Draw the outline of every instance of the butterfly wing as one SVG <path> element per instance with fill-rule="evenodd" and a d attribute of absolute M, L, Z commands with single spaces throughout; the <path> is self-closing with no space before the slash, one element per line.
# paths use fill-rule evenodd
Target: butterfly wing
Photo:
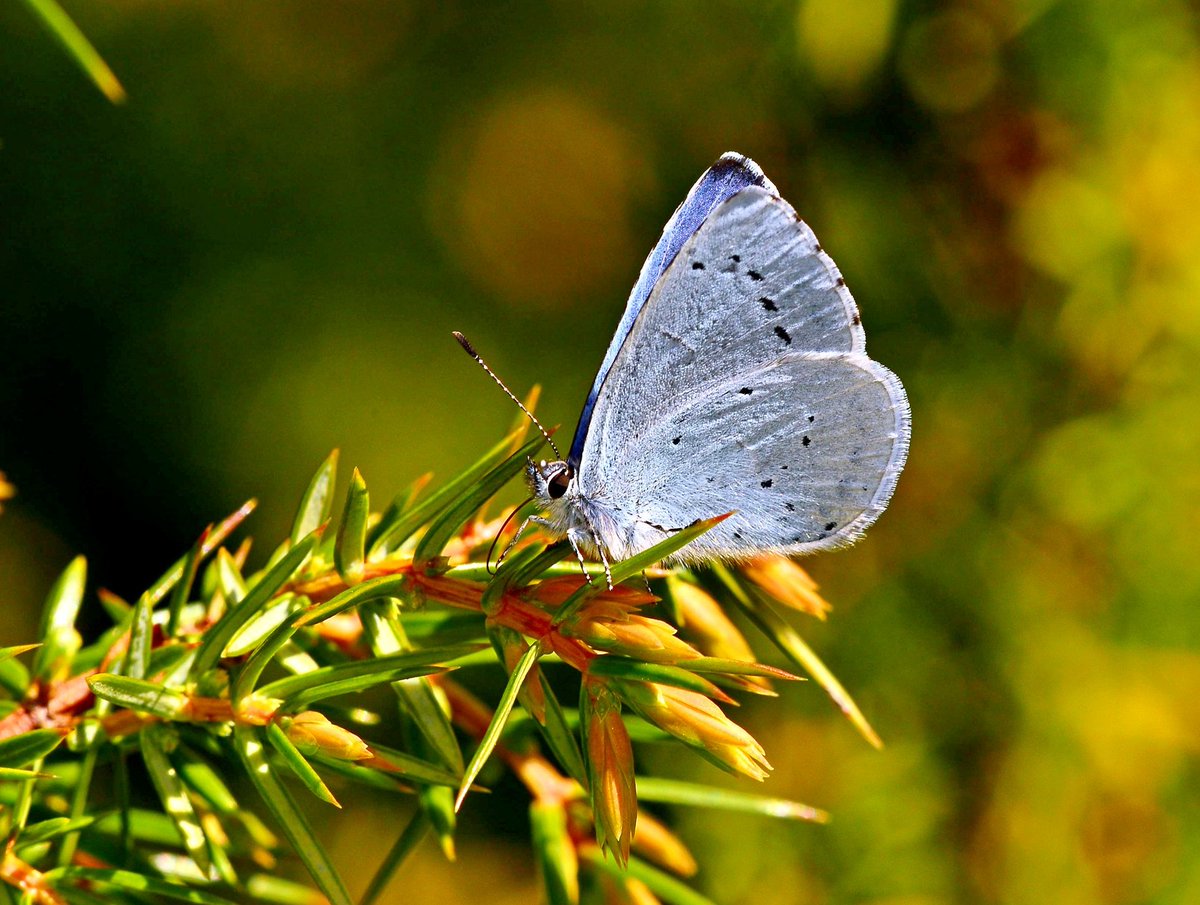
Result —
<path fill-rule="evenodd" d="M 686 552 L 695 557 L 734 557 L 762 550 L 799 553 L 851 543 L 885 509 L 904 461 L 909 418 L 902 387 L 895 375 L 860 353 L 789 353 L 778 359 L 703 385 L 672 409 L 662 410 L 625 434 L 615 433 L 619 446 L 606 452 L 581 474 L 581 485 L 590 507 L 603 513 L 595 519 L 604 546 L 618 559 L 627 557 L 700 518 L 736 510 L 733 516 L 693 543 Z"/>
<path fill-rule="evenodd" d="M 665 226 L 662 236 L 646 260 L 628 300 L 627 305 L 583 408 L 568 457 L 572 466 L 578 468 L 597 399 L 614 362 L 652 291 L 681 248 L 717 206 L 737 192 L 751 185 L 761 186 L 776 194 L 775 188 L 753 161 L 735 153 L 726 153 L 700 178 Z"/>
<path fill-rule="evenodd" d="M 852 541 L 885 508 L 906 457 L 911 415 L 902 385 L 892 373 L 868 358 L 858 311 L 839 271 L 789 205 L 767 188 L 754 185 L 742 188 L 716 206 L 667 267 L 633 323 L 598 393 L 578 472 L 579 487 L 604 546 L 616 557 L 629 555 L 696 519 L 734 510 L 738 512 L 692 546 L 693 555 L 744 555 L 762 548 L 799 553 Z"/>

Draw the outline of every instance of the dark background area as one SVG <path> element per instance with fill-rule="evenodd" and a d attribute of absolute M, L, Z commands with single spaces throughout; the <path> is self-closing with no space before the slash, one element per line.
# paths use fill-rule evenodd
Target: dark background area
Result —
<path fill-rule="evenodd" d="M 1194 8 L 1186 3 L 1020 0 L 709 3 L 116 3 L 66 5 L 128 89 L 128 104 L 111 107 L 20 3 L 0 7 L 0 467 L 19 491 L 0 517 L 0 626 L 4 645 L 29 640 L 48 585 L 76 551 L 88 555 L 91 583 L 134 597 L 210 523 L 254 495 L 260 558 L 285 532 L 309 473 L 333 446 L 365 473 L 377 507 L 426 470 L 445 478 L 476 459 L 510 424 L 514 411 L 449 338 L 461 329 L 518 392 L 543 384 L 542 418 L 570 430 L 642 260 L 689 186 L 723 150 L 756 159 L 836 259 L 862 309 L 872 355 L 902 377 L 913 401 L 913 451 L 890 510 L 855 549 L 804 561 L 836 608 L 828 624 L 801 626 L 889 743 L 871 751 L 812 686 L 742 713 L 778 769 L 764 789 L 831 809 L 835 822 L 819 828 L 683 811 L 675 817 L 705 867 L 699 885 L 724 903 L 1195 902 L 1200 894 L 1198 783 L 1200 642 L 1200 395 L 1194 373 L 1200 336 L 1200 57 Z M 529 902 L 533 877 L 519 839 L 499 844 L 479 820 L 457 867 L 443 867 L 431 848 L 412 868 L 409 896 Z M 336 852 L 358 890 L 400 819 L 366 801 L 330 823 Z M 708 775 L 702 762 L 657 763 L 669 775 Z M 527 806 L 511 787 L 493 812 Z"/>

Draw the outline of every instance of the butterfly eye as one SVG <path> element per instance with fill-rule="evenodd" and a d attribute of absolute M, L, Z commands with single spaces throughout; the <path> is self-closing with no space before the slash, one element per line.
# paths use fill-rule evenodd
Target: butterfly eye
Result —
<path fill-rule="evenodd" d="M 570 471 L 567 467 L 558 471 L 549 481 L 547 487 L 547 492 L 550 498 L 555 499 L 559 499 L 566 493 L 571 477 Z"/>

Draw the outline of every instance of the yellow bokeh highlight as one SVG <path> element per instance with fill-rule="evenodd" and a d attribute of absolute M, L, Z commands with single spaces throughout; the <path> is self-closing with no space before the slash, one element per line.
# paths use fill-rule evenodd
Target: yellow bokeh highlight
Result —
<path fill-rule="evenodd" d="M 1158 801 L 1200 744 L 1197 702 L 1200 698 L 1200 659 L 1194 655 L 1146 650 L 1117 651 L 1069 619 L 1052 618 L 1030 623 L 1008 660 L 1027 707 L 1026 730 L 1000 767 L 974 841 L 972 870 L 991 900 L 1027 903 L 1051 900 L 1074 903 L 1136 901 L 1160 889 L 1177 856 L 1174 819 Z"/>
<path fill-rule="evenodd" d="M 835 97 L 854 99 L 859 96 L 866 82 L 878 72 L 891 44 L 896 14 L 896 0 L 862 0 L 849 7 L 839 0 L 802 0 L 797 10 L 796 20 L 798 53 L 823 88 Z"/>
<path fill-rule="evenodd" d="M 466 154 L 450 153 L 462 166 L 447 185 L 451 196 L 430 198 L 432 206 L 451 205 L 454 231 L 447 236 L 449 250 L 458 257 L 459 265 L 479 284 L 509 304 L 539 307 L 566 307 L 579 297 L 635 273 L 629 262 L 639 258 L 630 237 L 629 214 L 634 189 L 640 187 L 643 167 L 625 130 L 574 95 L 549 89 L 534 88 L 527 92 L 510 94 L 483 110 L 469 129 Z"/>
<path fill-rule="evenodd" d="M 1030 190 L 1014 221 L 1014 244 L 1029 261 L 1049 274 L 1064 279 L 1077 278 L 1086 268 L 1105 265 L 1105 257 L 1114 253 L 1126 236 L 1123 221 L 1111 195 L 1078 173 L 1063 169 L 1047 170 L 1040 176 Z"/>
<path fill-rule="evenodd" d="M 210 18 L 212 30 L 255 82 L 282 88 L 328 89 L 367 80 L 408 35 L 415 14 L 413 6 L 403 3 L 378 4 L 364 0 L 344 0 L 336 5 L 316 0 L 292 0 L 286 4 L 264 3 L 239 4 L 223 3 L 199 5 Z"/>
<path fill-rule="evenodd" d="M 999 74 L 997 35 L 986 19 L 966 9 L 953 9 L 932 15 L 911 25 L 904 36 L 900 51 L 899 66 L 910 92 L 919 103 L 939 112 L 954 113 L 966 111 L 981 102 L 996 84 Z"/>

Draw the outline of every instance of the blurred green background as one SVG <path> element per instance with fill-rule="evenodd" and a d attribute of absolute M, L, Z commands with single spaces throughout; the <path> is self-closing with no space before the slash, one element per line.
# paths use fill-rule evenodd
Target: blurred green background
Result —
<path fill-rule="evenodd" d="M 461 328 L 517 390 L 544 383 L 543 418 L 570 428 L 643 258 L 694 178 L 726 149 L 755 157 L 836 258 L 863 310 L 873 356 L 903 377 L 915 411 L 911 457 L 890 510 L 856 549 L 805 561 L 836 609 L 828 624 L 802 626 L 889 744 L 872 751 L 812 685 L 740 711 L 777 767 L 765 789 L 832 810 L 828 828 L 686 811 L 670 815 L 703 863 L 699 886 L 724 903 L 1192 903 L 1200 901 L 1200 381 L 1200 46 L 1194 5 L 1172 1 L 1038 0 L 580 3 L 72 2 L 68 9 L 126 85 L 128 104 L 111 107 L 20 3 L 0 5 L 0 466 L 20 491 L 0 517 L 0 636 L 7 645 L 31 639 L 43 593 L 73 552 L 89 556 L 93 582 L 132 597 L 188 546 L 200 528 L 253 494 L 263 501 L 251 527 L 267 549 L 283 534 L 309 473 L 332 446 L 365 472 L 377 505 L 427 469 L 446 477 L 473 460 L 510 424 L 514 412 L 450 339 Z M 528 902 L 536 895 L 519 791 L 504 785 L 484 816 L 469 817 L 457 868 L 428 848 L 392 890 L 407 900 Z M 360 890 L 401 824 L 393 805 L 360 801 L 324 821 L 353 890 Z M 711 779 L 707 765 L 648 752 L 642 766 Z"/>

